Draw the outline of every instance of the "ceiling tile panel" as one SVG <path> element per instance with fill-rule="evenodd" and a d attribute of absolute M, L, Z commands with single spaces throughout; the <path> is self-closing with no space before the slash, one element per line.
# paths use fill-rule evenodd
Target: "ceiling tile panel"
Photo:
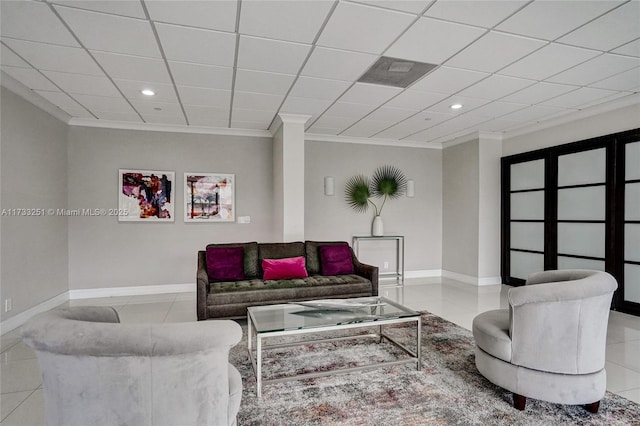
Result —
<path fill-rule="evenodd" d="M 433 3 L 433 0 L 355 0 L 359 3 L 361 3 L 379 7 L 389 9 L 415 14 L 421 13 L 430 3 Z"/>
<path fill-rule="evenodd" d="M 631 91 L 637 91 L 640 86 L 640 67 L 633 69 L 599 81 L 591 84 L 592 87 L 614 90 Z"/>
<path fill-rule="evenodd" d="M 131 105 L 123 98 L 107 97 L 79 94 L 74 94 L 73 97 L 87 109 L 94 113 L 101 112 L 110 112 L 129 113 L 133 111 Z"/>
<path fill-rule="evenodd" d="M 31 68 L 31 66 L 23 60 L 6 46 L 4 45 L 0 45 L 0 64 L 4 66 L 20 67 L 25 68 Z"/>
<path fill-rule="evenodd" d="M 516 121 L 531 122 L 536 122 L 547 117 L 561 115 L 574 110 L 543 105 L 534 105 L 529 107 L 501 117 L 501 119 Z"/>
<path fill-rule="evenodd" d="M 633 41 L 613 50 L 612 52 L 615 53 L 633 56 L 636 57 L 640 57 L 640 39 L 636 39 L 638 40 Z"/>
<path fill-rule="evenodd" d="M 188 1 L 144 0 L 148 11 L 152 20 L 157 21 L 183 25 L 231 32 L 235 31 L 237 7 L 237 1 L 233 0 L 199 1 Z"/>
<path fill-rule="evenodd" d="M 473 109 L 489 103 L 491 101 L 485 99 L 465 97 L 457 95 L 455 95 L 438 103 L 428 108 L 428 110 L 432 112 L 445 113 L 452 113 L 452 112 L 456 115 L 462 114 Z M 449 107 L 454 104 L 461 104 L 463 107 L 457 110 L 453 110 Z"/>
<path fill-rule="evenodd" d="M 7 37 L 39 42 L 78 47 L 80 46 L 72 35 L 46 3 L 31 1 L 1 1 L 0 26 L 0 33 L 3 38 Z"/>
<path fill-rule="evenodd" d="M 503 76 L 495 74 L 457 93 L 457 95 L 461 96 L 488 99 L 497 99 L 510 94 L 518 90 L 522 89 L 535 83 L 535 81 L 525 79 Z"/>
<path fill-rule="evenodd" d="M 538 80 L 543 80 L 551 76 L 597 56 L 602 53 L 596 51 L 551 43 L 541 49 L 505 68 L 500 70 L 500 74 L 520 77 Z"/>
<path fill-rule="evenodd" d="M 305 130 L 309 133 L 313 134 L 330 135 L 337 135 L 340 131 L 340 129 L 316 126 L 315 125 Z"/>
<path fill-rule="evenodd" d="M 236 74 L 235 85 L 235 90 L 239 91 L 257 93 L 262 93 L 276 95 L 285 95 L 290 88 L 295 78 L 295 75 L 255 71 L 239 69 Z"/>
<path fill-rule="evenodd" d="M 419 110 L 410 109 L 396 108 L 385 106 L 383 106 L 374 111 L 369 115 L 367 117 L 368 120 L 390 121 L 394 123 L 405 119 L 417 113 Z"/>
<path fill-rule="evenodd" d="M 142 122 L 138 114 L 134 112 L 128 113 L 110 112 L 106 112 L 97 112 L 96 114 L 100 120 L 105 120 L 114 121 L 135 122 Z"/>
<path fill-rule="evenodd" d="M 332 100 L 328 100 L 307 98 L 288 96 L 279 112 L 285 113 L 314 115 L 322 113 L 325 110 L 332 104 Z M 309 121 L 313 120 L 313 118 Z"/>
<path fill-rule="evenodd" d="M 448 97 L 449 95 L 440 93 L 420 92 L 408 89 L 385 104 L 385 106 L 400 108 L 421 110 L 430 106 Z"/>
<path fill-rule="evenodd" d="M 528 122 L 508 120 L 498 119 L 494 119 L 489 121 L 478 124 L 478 130 L 485 131 L 498 132 L 502 132 L 506 130 L 509 130 L 524 126 L 526 125 L 533 124 Z"/>
<path fill-rule="evenodd" d="M 377 106 L 385 102 L 402 91 L 402 88 L 384 86 L 380 85 L 361 83 L 355 83 L 349 90 L 344 93 L 340 99 L 340 102 L 345 102 Z"/>
<path fill-rule="evenodd" d="M 54 0 L 50 3 L 60 4 L 60 5 L 95 11 L 130 17 L 143 19 L 147 18 L 146 17 L 140 1 L 124 1 L 102 0 Z"/>
<path fill-rule="evenodd" d="M 159 102 L 151 99 L 145 100 L 139 100 L 131 100 L 131 103 L 141 115 L 149 115 L 173 117 L 178 117 L 183 116 L 182 110 L 177 102 Z"/>
<path fill-rule="evenodd" d="M 576 86 L 566 85 L 542 82 L 541 82 L 512 94 L 501 99 L 503 101 L 532 105 L 574 90 L 579 88 Z"/>
<path fill-rule="evenodd" d="M 581 109 L 585 109 L 596 105 L 609 103 L 610 102 L 626 96 L 633 95 L 631 92 L 610 92 L 613 94 L 601 98 L 597 98 L 594 100 L 578 106 L 577 108 Z"/>
<path fill-rule="evenodd" d="M 542 104 L 545 105 L 569 108 L 576 108 L 586 103 L 610 96 L 615 93 L 609 90 L 584 87 L 579 89 L 551 99 L 543 102 Z"/>
<path fill-rule="evenodd" d="M 156 94 L 152 97 L 155 101 L 166 102 L 177 102 L 174 86 L 170 84 L 131 80 L 119 79 L 114 79 L 115 83 L 125 96 L 127 99 L 149 100 L 148 96 L 142 94 L 142 90 L 149 89 L 153 90 Z"/>
<path fill-rule="evenodd" d="M 10 38 L 3 41 L 12 49 L 38 69 L 43 70 L 61 71 L 64 72 L 73 71 L 80 74 L 95 75 L 101 76 L 105 75 L 95 62 L 84 49 L 71 47 L 54 45 L 11 39 Z"/>
<path fill-rule="evenodd" d="M 185 110 L 190 123 L 196 122 L 200 125 L 206 125 L 202 123 L 209 121 L 217 123 L 224 122 L 224 126 L 228 126 L 229 112 L 229 108 L 219 108 L 203 106 L 185 105 Z"/>
<path fill-rule="evenodd" d="M 402 139 L 410 135 L 421 131 L 427 128 L 432 127 L 437 124 L 453 118 L 453 114 L 442 114 L 425 111 L 391 127 L 376 135 L 376 137 L 395 139 Z"/>
<path fill-rule="evenodd" d="M 240 108 L 234 107 L 232 117 L 232 121 L 252 122 L 261 123 L 266 123 L 268 126 L 273 119 L 275 115 L 275 111 L 270 111 L 251 109 Z"/>
<path fill-rule="evenodd" d="M 490 74 L 480 72 L 442 66 L 433 71 L 410 87 L 411 90 L 453 94 L 481 80 Z"/>
<path fill-rule="evenodd" d="M 491 28 L 515 12 L 528 2 L 525 0 L 495 1 L 490 0 L 480 1 L 475 0 L 471 1 L 438 1 L 426 11 L 425 16 L 443 19 L 445 20 L 478 26 L 486 28 Z"/>
<path fill-rule="evenodd" d="M 363 53 L 349 52 L 340 50 L 316 47 L 314 50 L 302 71 L 301 75 L 306 76 L 338 80 L 352 81 L 356 80 L 377 60 L 377 56 Z"/>
<path fill-rule="evenodd" d="M 375 109 L 375 106 L 370 105 L 358 104 L 343 102 L 335 102 L 326 112 L 327 115 L 340 117 L 351 118 L 355 120 L 360 119 Z"/>
<path fill-rule="evenodd" d="M 493 118 L 502 116 L 528 107 L 528 105 L 524 104 L 505 102 L 496 101 L 482 106 L 471 111 L 463 115 L 468 118 L 482 117 Z"/>
<path fill-rule="evenodd" d="M 545 42 L 538 40 L 499 33 L 491 31 L 446 63 L 447 65 L 479 71 L 490 72 L 495 72 L 534 51 L 544 46 Z"/>
<path fill-rule="evenodd" d="M 322 128 L 336 129 L 338 133 L 344 130 L 348 127 L 355 123 L 357 120 L 356 118 L 332 115 L 328 114 L 324 114 L 315 122 L 311 128 L 319 127 Z"/>
<path fill-rule="evenodd" d="M 30 68 L 24 68 L 7 66 L 3 65 L 0 69 L 30 89 L 35 90 L 56 91 L 61 90 L 39 72 L 37 70 Z"/>
<path fill-rule="evenodd" d="M 236 108 L 251 109 L 267 111 L 273 114 L 277 111 L 284 98 L 282 95 L 273 95 L 244 92 L 235 91 L 233 105 L 234 109 Z"/>
<path fill-rule="evenodd" d="M 180 117 L 177 116 L 173 117 L 167 117 L 151 115 L 145 114 L 141 114 L 145 122 L 155 124 L 178 125 L 186 125 L 186 120 L 185 122 L 184 116 Z"/>
<path fill-rule="evenodd" d="M 204 126 L 208 127 L 227 128 L 228 126 L 228 119 L 220 119 L 209 117 L 196 117 L 194 118 L 189 118 L 189 124 L 192 126 Z"/>
<path fill-rule="evenodd" d="M 171 60 L 210 65 L 229 66 L 234 65 L 236 38 L 235 34 L 209 30 L 197 29 L 165 24 L 156 24 L 156 28 L 158 33 L 161 44 L 167 59 Z"/>
<path fill-rule="evenodd" d="M 333 2 L 322 0 L 309 0 L 301 2 L 286 0 L 278 1 L 243 1 L 242 6 L 240 24 L 240 33 L 243 34 L 311 44 L 314 40 L 321 26 L 332 8 Z"/>
<path fill-rule="evenodd" d="M 340 2 L 328 22 L 318 40 L 317 44 L 322 46 L 355 51 L 365 53 L 380 54 L 411 24 L 415 17 L 407 14 L 351 3 Z"/>
<path fill-rule="evenodd" d="M 607 78 L 624 71 L 640 66 L 640 58 L 634 58 L 612 54 L 604 54 L 559 74 L 547 79 L 551 82 L 580 85 L 586 85 Z"/>
<path fill-rule="evenodd" d="M 96 118 L 84 108 L 78 107 L 80 108 L 68 108 L 65 110 L 71 117 L 95 120 Z"/>
<path fill-rule="evenodd" d="M 637 24 L 640 20 L 640 1 L 631 1 L 608 13 L 592 22 L 560 38 L 559 42 L 606 51 L 613 49 L 630 42 L 640 37 L 640 25 Z"/>
<path fill-rule="evenodd" d="M 164 60 L 160 59 L 135 56 L 92 51 L 94 57 L 112 78 L 162 83 L 170 83 L 171 81 Z"/>
<path fill-rule="evenodd" d="M 215 107 L 228 109 L 230 105 L 231 95 L 231 91 L 227 90 L 201 88 L 188 86 L 178 86 L 178 90 L 180 95 L 180 98 L 183 104 Z"/>
<path fill-rule="evenodd" d="M 497 27 L 498 30 L 549 40 L 553 40 L 571 31 L 617 6 L 624 2 L 611 0 L 601 1 L 536 1 L 529 4 L 523 9 Z"/>
<path fill-rule="evenodd" d="M 150 57 L 161 57 L 150 23 L 146 20 L 124 17 L 65 7 L 55 6 L 57 11 L 77 36 L 81 39 L 84 46 L 88 49 Z M 105 31 L 95 30 L 101 28 L 108 28 L 108 36 L 105 36 Z"/>
<path fill-rule="evenodd" d="M 65 111 L 81 110 L 85 108 L 81 105 L 68 95 L 65 93 L 58 91 L 46 91 L 36 90 L 36 92 L 51 103 Z"/>
<path fill-rule="evenodd" d="M 306 98 L 329 100 L 335 100 L 352 84 L 346 81 L 324 79 L 302 76 L 298 78 L 290 93 L 290 96 Z"/>
<path fill-rule="evenodd" d="M 389 48 L 385 55 L 391 57 L 436 64 L 441 64 L 450 57 L 483 35 L 486 30 L 459 24 L 446 22 L 428 18 L 421 18 Z M 445 34 L 455 34 L 455 36 L 442 36 Z"/>
<path fill-rule="evenodd" d="M 372 136 L 393 125 L 395 122 L 390 122 L 375 120 L 369 120 L 365 119 L 356 123 L 352 126 L 340 133 L 344 136 L 357 137 L 363 137 L 367 138 Z"/>
<path fill-rule="evenodd" d="M 232 79 L 233 75 L 233 69 L 229 67 L 210 66 L 180 62 L 169 61 L 169 66 L 177 85 L 187 85 L 199 87 L 228 90 L 231 90 Z"/>
<path fill-rule="evenodd" d="M 42 71 L 45 75 L 67 93 L 72 94 L 80 94 L 115 97 L 121 97 L 121 95 L 111 81 L 106 77 L 66 73 L 54 71 Z"/>
<path fill-rule="evenodd" d="M 311 48 L 310 45 L 280 41 L 270 40 L 260 38 L 245 36 L 240 37 L 237 67 L 252 70 L 265 71 L 289 74 L 297 74 L 299 71 Z"/>

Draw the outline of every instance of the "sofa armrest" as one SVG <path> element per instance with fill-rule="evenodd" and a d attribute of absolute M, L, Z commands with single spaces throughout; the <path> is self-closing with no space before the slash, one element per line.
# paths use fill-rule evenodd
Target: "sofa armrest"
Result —
<path fill-rule="evenodd" d="M 196 293 L 197 301 L 196 305 L 198 322 L 199 321 L 207 319 L 207 313 L 206 315 L 207 306 L 208 286 L 209 282 L 206 264 L 206 251 L 198 251 L 197 273 L 196 284 Z"/>
<path fill-rule="evenodd" d="M 372 284 L 372 295 L 375 296 L 379 295 L 378 286 L 378 280 L 379 268 L 374 266 L 362 263 L 356 258 L 355 254 L 352 249 L 352 256 L 354 267 L 354 272 L 358 275 L 368 279 Z"/>

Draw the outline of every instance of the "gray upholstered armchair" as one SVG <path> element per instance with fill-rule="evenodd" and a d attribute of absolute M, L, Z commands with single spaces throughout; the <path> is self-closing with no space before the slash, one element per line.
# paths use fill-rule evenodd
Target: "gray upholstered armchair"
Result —
<path fill-rule="evenodd" d="M 514 407 L 524 410 L 527 397 L 556 403 L 582 405 L 595 414 L 606 391 L 605 355 L 608 318 L 612 296 L 617 287 L 617 281 L 605 272 L 582 270 L 541 271 L 530 276 L 525 286 L 512 288 L 508 292 L 509 309 L 488 311 L 476 316 L 473 322 L 473 334 L 476 341 L 476 365 L 480 373 L 496 385 L 513 392 Z"/>
<path fill-rule="evenodd" d="M 228 363 L 229 349 L 240 341 L 242 334 L 241 327 L 233 321 L 215 321 L 167 324 L 120 324 L 117 312 L 109 307 L 76 307 L 47 312 L 36 317 L 22 327 L 23 340 L 36 351 L 42 373 L 45 398 L 45 416 L 47 425 L 235 425 L 242 394 L 242 383 L 239 372 Z"/>

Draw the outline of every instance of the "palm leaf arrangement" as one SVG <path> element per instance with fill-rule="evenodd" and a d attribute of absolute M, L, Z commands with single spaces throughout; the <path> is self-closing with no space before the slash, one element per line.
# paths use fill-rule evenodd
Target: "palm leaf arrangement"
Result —
<path fill-rule="evenodd" d="M 363 175 L 357 175 L 350 178 L 347 182 L 345 188 L 345 198 L 348 204 L 358 212 L 366 212 L 371 205 L 374 208 L 376 217 L 380 215 L 388 198 L 397 198 L 404 194 L 406 190 L 407 180 L 403 173 L 397 167 L 386 165 L 377 168 L 374 173 L 371 179 Z M 382 198 L 379 206 L 371 198 Z"/>

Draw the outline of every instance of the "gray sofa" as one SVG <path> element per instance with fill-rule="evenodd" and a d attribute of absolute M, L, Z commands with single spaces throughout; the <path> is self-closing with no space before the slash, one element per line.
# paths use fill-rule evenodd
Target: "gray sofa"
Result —
<path fill-rule="evenodd" d="M 22 328 L 23 340 L 36 351 L 42 374 L 45 403 L 46 424 L 50 426 L 135 425 L 155 426 L 162 425 L 235 425 L 242 397 L 242 383 L 240 374 L 228 361 L 229 351 L 242 337 L 241 327 L 233 321 L 215 321 L 200 323 L 149 324 L 120 324 L 117 312 L 111 307 L 73 307 L 43 313 L 28 321 Z"/>
<path fill-rule="evenodd" d="M 198 251 L 197 280 L 197 320 L 205 320 L 211 318 L 239 318 L 246 317 L 247 307 L 316 299 L 361 297 L 378 295 L 378 268 L 359 262 L 352 250 L 350 249 L 354 270 L 354 274 L 327 276 L 321 274 L 321 261 L 318 249 L 324 245 L 349 245 L 341 241 L 328 242 L 315 241 L 272 243 L 259 243 L 255 242 L 224 244 L 211 244 L 206 247 L 244 247 L 244 269 L 245 279 L 237 281 L 214 282 L 209 279 L 206 262 L 206 251 Z M 262 259 L 278 259 L 303 256 L 309 277 L 303 278 L 276 280 L 263 280 Z"/>
<path fill-rule="evenodd" d="M 604 396 L 606 388 L 605 355 L 607 327 L 612 296 L 617 287 L 617 281 L 606 272 L 583 270 L 555 270 L 531 274 L 525 286 L 512 288 L 508 291 L 509 309 L 493 310 L 479 314 L 473 321 L 473 334 L 476 341 L 475 360 L 479 372 L 493 383 L 512 392 L 515 409 L 524 410 L 527 397 L 556 403 L 582 405 L 592 412 L 597 412 L 600 399 Z"/>

